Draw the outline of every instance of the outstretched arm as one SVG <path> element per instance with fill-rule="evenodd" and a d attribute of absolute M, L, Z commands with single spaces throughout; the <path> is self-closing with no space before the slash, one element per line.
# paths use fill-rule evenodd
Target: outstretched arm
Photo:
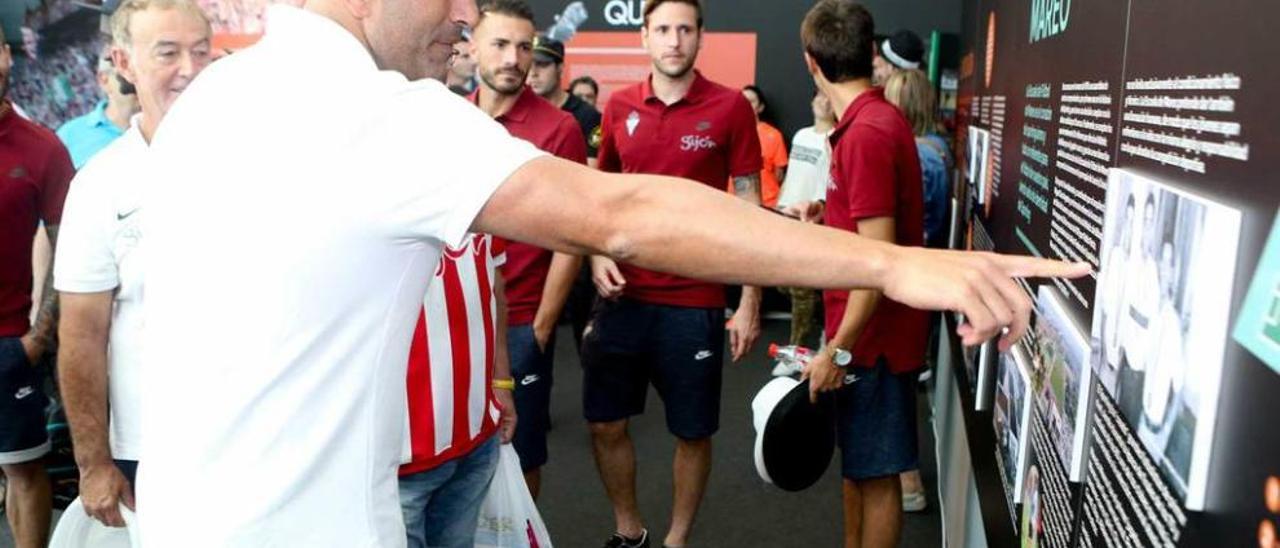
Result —
<path fill-rule="evenodd" d="M 1008 327 L 1002 346 L 1010 345 L 1026 331 L 1031 301 L 1013 279 L 1017 277 L 1078 277 L 1089 273 L 1088 265 L 991 254 L 904 248 L 832 229 L 797 222 L 765 211 L 703 185 L 670 177 L 605 174 L 565 160 L 543 157 L 521 166 L 493 195 L 472 226 L 475 231 L 492 233 L 573 254 L 601 254 L 645 268 L 725 283 L 839 289 L 877 289 L 892 299 L 918 309 L 960 311 L 970 322 L 959 329 L 965 345 L 977 344 Z"/>

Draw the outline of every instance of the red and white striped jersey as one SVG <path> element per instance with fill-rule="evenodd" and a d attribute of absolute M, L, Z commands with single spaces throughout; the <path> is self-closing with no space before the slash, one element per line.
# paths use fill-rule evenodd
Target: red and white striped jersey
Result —
<path fill-rule="evenodd" d="M 428 289 L 411 344 L 407 378 L 408 416 L 407 457 L 399 472 L 402 476 L 430 469 L 468 452 L 496 432 L 500 411 L 491 389 L 495 352 L 496 304 L 493 287 L 497 269 L 505 260 L 505 246 L 490 235 L 471 234 L 461 248 L 445 247 Z"/>

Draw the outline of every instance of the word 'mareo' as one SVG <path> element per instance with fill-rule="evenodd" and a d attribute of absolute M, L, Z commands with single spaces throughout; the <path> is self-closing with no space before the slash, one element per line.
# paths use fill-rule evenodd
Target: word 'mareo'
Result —
<path fill-rule="evenodd" d="M 1030 36 L 1029 41 L 1033 43 L 1056 35 L 1066 30 L 1069 19 L 1071 4 L 1071 0 L 1031 0 Z"/>

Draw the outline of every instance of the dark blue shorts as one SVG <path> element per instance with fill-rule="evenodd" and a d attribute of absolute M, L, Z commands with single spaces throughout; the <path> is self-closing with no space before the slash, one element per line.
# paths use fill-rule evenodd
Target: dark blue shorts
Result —
<path fill-rule="evenodd" d="M 138 465 L 139 461 L 135 460 L 126 460 L 114 459 L 114 463 L 128 481 L 131 487 L 136 486 L 136 478 Z"/>
<path fill-rule="evenodd" d="M 843 387 L 837 392 L 838 410 L 838 441 L 842 456 L 842 477 L 853 480 L 864 480 L 893 475 L 918 468 L 918 450 L 915 391 L 915 373 L 896 375 L 890 372 L 886 363 L 881 359 L 873 368 L 853 368 L 851 372 L 858 375 L 857 381 Z"/>
<path fill-rule="evenodd" d="M 539 349 L 531 324 L 510 326 L 508 330 L 508 348 L 512 377 L 515 382 L 514 398 L 517 412 L 517 424 L 512 443 L 520 459 L 522 469 L 526 471 L 543 466 L 548 461 L 547 435 L 550 425 L 549 409 L 553 379 L 553 362 L 555 342 L 554 334 L 549 338 L 545 351 Z"/>
<path fill-rule="evenodd" d="M 725 321 L 723 308 L 690 308 L 648 304 L 626 299 L 613 301 L 599 300 L 583 339 L 582 360 L 584 371 L 584 416 L 590 422 L 612 422 L 643 413 L 650 382 L 664 402 L 668 429 L 676 437 L 691 440 L 708 438 L 718 430 L 720 409 Z"/>
<path fill-rule="evenodd" d="M 18 464 L 33 461 L 48 453 L 51 447 L 46 428 L 45 410 L 48 402 L 41 386 L 41 378 L 36 368 L 30 364 L 21 342 L 18 338 L 0 338 L 0 464 Z"/>

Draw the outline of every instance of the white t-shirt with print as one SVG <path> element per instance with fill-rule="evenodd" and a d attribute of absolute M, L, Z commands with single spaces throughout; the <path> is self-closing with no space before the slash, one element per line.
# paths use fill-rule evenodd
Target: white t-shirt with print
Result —
<path fill-rule="evenodd" d="M 140 255 L 141 223 L 138 166 L 146 161 L 148 146 L 142 136 L 135 116 L 126 132 L 95 155 L 74 177 L 65 202 L 54 265 L 54 288 L 61 292 L 78 293 L 114 292 L 108 347 L 109 440 L 112 457 L 124 460 L 139 460 L 139 392 L 142 355 L 141 340 L 144 321 L 142 259 Z"/>
<path fill-rule="evenodd" d="M 173 105 L 153 139 L 146 203 L 148 323 L 145 330 L 143 451 L 136 495 L 144 547 L 284 546 L 399 547 L 406 543 L 396 485 L 406 406 L 405 383 L 410 341 L 431 275 L 445 244 L 460 245 L 479 211 L 497 187 L 521 166 L 543 155 L 437 81 L 408 82 L 401 74 L 378 70 L 368 51 L 344 28 L 314 13 L 277 4 L 269 8 L 265 35 L 258 44 L 208 66 Z"/>
<path fill-rule="evenodd" d="M 786 176 L 777 205 L 784 207 L 803 201 L 825 200 L 830 173 L 830 146 L 827 138 L 830 133 L 818 133 L 811 126 L 798 130 L 793 138 Z"/>

